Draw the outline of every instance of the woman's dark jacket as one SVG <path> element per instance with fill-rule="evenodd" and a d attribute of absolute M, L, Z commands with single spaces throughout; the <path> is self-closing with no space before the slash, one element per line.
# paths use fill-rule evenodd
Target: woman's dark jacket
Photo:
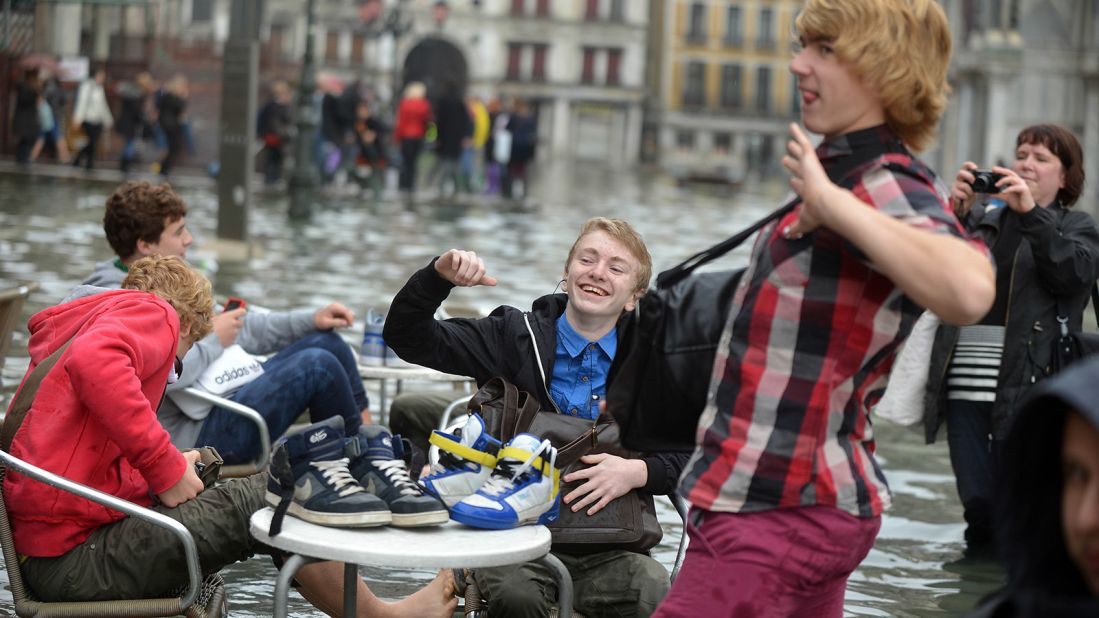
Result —
<path fill-rule="evenodd" d="M 479 385 L 494 377 L 502 377 L 537 397 L 543 410 L 555 410 L 538 366 L 532 341 L 524 320 L 524 312 L 509 306 L 498 307 L 488 317 L 479 319 L 452 318 L 447 320 L 435 320 L 434 314 L 454 286 L 435 272 L 434 262 L 416 272 L 396 295 L 386 318 L 383 334 L 386 343 L 404 360 L 449 373 L 473 377 Z M 567 295 L 555 294 L 536 299 L 528 316 L 544 366 L 545 376 L 552 376 L 552 367 L 556 354 L 556 321 L 565 311 Z M 648 480 L 642 490 L 655 495 L 665 495 L 673 492 L 689 453 L 647 453 L 641 457 L 648 469 Z M 632 314 L 628 313 L 621 320 L 632 319 Z"/>
<path fill-rule="evenodd" d="M 17 86 L 14 111 L 12 119 L 12 132 L 14 136 L 25 139 L 36 139 L 39 135 L 41 130 L 39 120 L 37 105 L 39 93 L 36 88 L 27 83 L 22 83 Z"/>
<path fill-rule="evenodd" d="M 1099 428 L 1099 358 L 1094 357 L 1075 364 L 1035 388 L 1014 419 L 1003 448 L 996 495 L 995 524 L 1002 560 L 1007 573 L 1007 584 L 1001 592 L 981 606 L 967 618 L 1091 618 L 1099 615 L 1099 599 L 1090 589 L 1065 547 L 1061 519 L 1061 504 L 1063 487 L 1062 456 L 1065 420 L 1069 409 L 1075 410 L 1095 428 Z"/>
<path fill-rule="evenodd" d="M 186 103 L 184 99 L 176 94 L 171 92 L 164 92 L 160 97 L 158 104 L 158 121 L 162 129 L 167 133 L 174 133 L 181 130 L 182 119 Z"/>
<path fill-rule="evenodd" d="M 119 112 L 115 120 L 114 130 L 126 140 L 131 140 L 142 135 L 146 124 L 145 110 L 147 94 L 139 85 L 132 83 L 125 83 L 118 89 L 121 101 Z"/>
<path fill-rule="evenodd" d="M 967 229 L 980 235 L 991 249 L 997 243 L 1003 217 L 1018 217 L 1021 239 L 1015 253 L 1009 290 L 997 289 L 997 295 L 1007 294 L 1007 316 L 997 393 L 992 412 L 993 431 L 995 439 L 1004 439 L 1010 419 L 1032 387 L 1050 375 L 1053 340 L 1060 335 L 1057 321 L 1058 303 L 1068 315 L 1070 331 L 1081 331 L 1083 311 L 1099 272 L 1099 229 L 1090 215 L 1054 204 L 1045 208 L 1037 207 L 1021 215 L 1005 207 L 983 210 L 975 205 L 964 222 Z M 931 359 L 925 402 L 925 439 L 932 443 L 945 417 L 946 391 L 946 374 L 959 332 L 957 327 L 943 325 L 937 333 Z"/>

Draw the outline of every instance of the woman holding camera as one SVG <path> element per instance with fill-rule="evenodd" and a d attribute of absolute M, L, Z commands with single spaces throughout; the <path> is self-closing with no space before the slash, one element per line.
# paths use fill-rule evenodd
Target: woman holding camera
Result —
<path fill-rule="evenodd" d="M 1069 330 L 1081 330 L 1083 311 L 1099 273 L 1099 230 L 1089 214 L 1070 209 L 1082 192 L 1084 177 L 1081 143 L 1066 129 L 1056 125 L 1044 124 L 1027 127 L 1017 135 L 1014 161 L 1010 168 L 997 166 L 981 172 L 976 164 L 967 161 L 958 172 L 950 192 L 956 214 L 970 232 L 981 235 L 990 249 L 997 266 L 996 297 L 990 312 L 977 324 L 961 328 L 942 325 L 937 334 L 932 355 L 926 400 L 925 425 L 927 443 L 933 442 L 942 423 L 946 421 L 949 447 L 959 495 L 965 511 L 967 556 L 991 556 L 993 548 L 992 493 L 994 465 L 1010 421 L 1032 387 L 1051 374 L 1052 347 L 1059 334 L 1058 315 L 1067 317 Z"/>

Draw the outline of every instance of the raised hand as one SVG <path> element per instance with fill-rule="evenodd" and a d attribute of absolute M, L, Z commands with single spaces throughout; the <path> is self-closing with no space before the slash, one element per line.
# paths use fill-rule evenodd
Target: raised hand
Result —
<path fill-rule="evenodd" d="M 802 201 L 797 220 L 782 232 L 788 237 L 797 238 L 825 224 L 828 204 L 827 195 L 838 188 L 827 176 L 808 137 L 796 123 L 790 123 L 791 138 L 787 144 L 787 152 L 782 159 L 782 164 L 791 174 L 789 182 L 792 189 L 801 197 Z"/>
<path fill-rule="evenodd" d="M 482 260 L 474 252 L 455 249 L 451 249 L 438 258 L 435 263 L 435 269 L 439 275 L 456 286 L 465 287 L 471 287 L 479 285 L 494 286 L 498 283 L 495 278 L 486 274 L 486 268 Z"/>

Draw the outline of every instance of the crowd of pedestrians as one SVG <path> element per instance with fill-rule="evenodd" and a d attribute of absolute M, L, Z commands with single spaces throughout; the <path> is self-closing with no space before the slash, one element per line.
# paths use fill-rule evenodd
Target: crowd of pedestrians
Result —
<path fill-rule="evenodd" d="M 97 66 L 74 90 L 67 89 L 57 76 L 44 69 L 27 69 L 16 88 L 11 127 L 16 143 L 16 162 L 28 165 L 47 153 L 59 162 L 67 162 L 90 171 L 111 147 L 112 128 L 118 139 L 118 167 L 125 174 L 131 172 L 143 149 L 148 151 L 152 160 L 156 152 L 163 151 L 163 157 L 151 165 L 151 170 L 167 176 L 185 151 L 194 152 L 193 136 L 186 112 L 189 91 L 187 78 L 176 74 L 164 84 L 157 83 L 148 72 L 139 73 L 134 79 L 109 83 L 106 69 Z M 70 158 L 69 143 L 79 146 Z M 112 112 L 112 102 L 117 99 L 116 109 Z"/>
<path fill-rule="evenodd" d="M 362 80 L 347 84 L 333 75 L 322 72 L 314 97 L 320 113 L 312 158 L 322 184 L 355 187 L 379 200 L 389 185 L 387 174 L 395 170 L 397 191 L 410 202 L 420 187 L 421 158 L 430 156 L 426 187 L 430 195 L 453 197 L 459 193 L 525 198 L 529 193 L 529 169 L 538 148 L 537 118 L 530 103 L 520 99 L 488 100 L 464 92 L 463 86 L 453 79 L 443 80 L 433 92 L 422 82 L 410 81 L 392 106 L 386 106 Z M 119 170 L 128 175 L 142 162 L 152 171 L 168 177 L 187 153 L 195 153 L 193 128 L 188 118 L 189 86 L 187 78 L 178 74 L 160 83 L 147 71 L 132 78 L 112 81 L 101 66 L 74 88 L 68 88 L 46 70 L 28 69 L 16 87 L 11 124 L 17 161 L 28 165 L 44 154 L 90 171 L 113 147 L 110 135 L 117 134 L 117 159 Z M 258 164 L 265 185 L 282 190 L 290 146 L 297 134 L 291 86 L 281 79 L 268 84 L 256 115 L 257 152 L 262 153 Z M 69 143 L 77 145 L 75 156 L 69 156 Z"/>

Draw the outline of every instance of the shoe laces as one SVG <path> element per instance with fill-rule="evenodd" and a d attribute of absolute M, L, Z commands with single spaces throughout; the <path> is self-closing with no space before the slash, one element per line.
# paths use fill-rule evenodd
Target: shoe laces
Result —
<path fill-rule="evenodd" d="M 340 497 L 345 497 L 365 490 L 351 474 L 348 468 L 349 458 L 341 458 L 333 460 L 310 462 L 310 465 L 320 471 L 324 479 Z"/>
<path fill-rule="evenodd" d="M 491 476 L 485 482 L 480 491 L 496 496 L 512 487 L 512 485 L 532 469 L 534 460 L 544 452 L 549 451 L 549 461 L 551 469 L 555 467 L 557 451 L 548 439 L 544 439 L 540 444 L 514 472 L 517 460 L 505 461 L 499 461 Z M 537 469 L 540 475 L 542 473 L 541 469 Z"/>
<path fill-rule="evenodd" d="M 422 492 L 417 484 L 412 481 L 409 475 L 405 462 L 399 459 L 394 459 L 390 460 L 376 460 L 372 461 L 373 465 L 384 473 L 389 482 L 398 488 L 402 496 L 415 496 L 422 495 Z"/>

